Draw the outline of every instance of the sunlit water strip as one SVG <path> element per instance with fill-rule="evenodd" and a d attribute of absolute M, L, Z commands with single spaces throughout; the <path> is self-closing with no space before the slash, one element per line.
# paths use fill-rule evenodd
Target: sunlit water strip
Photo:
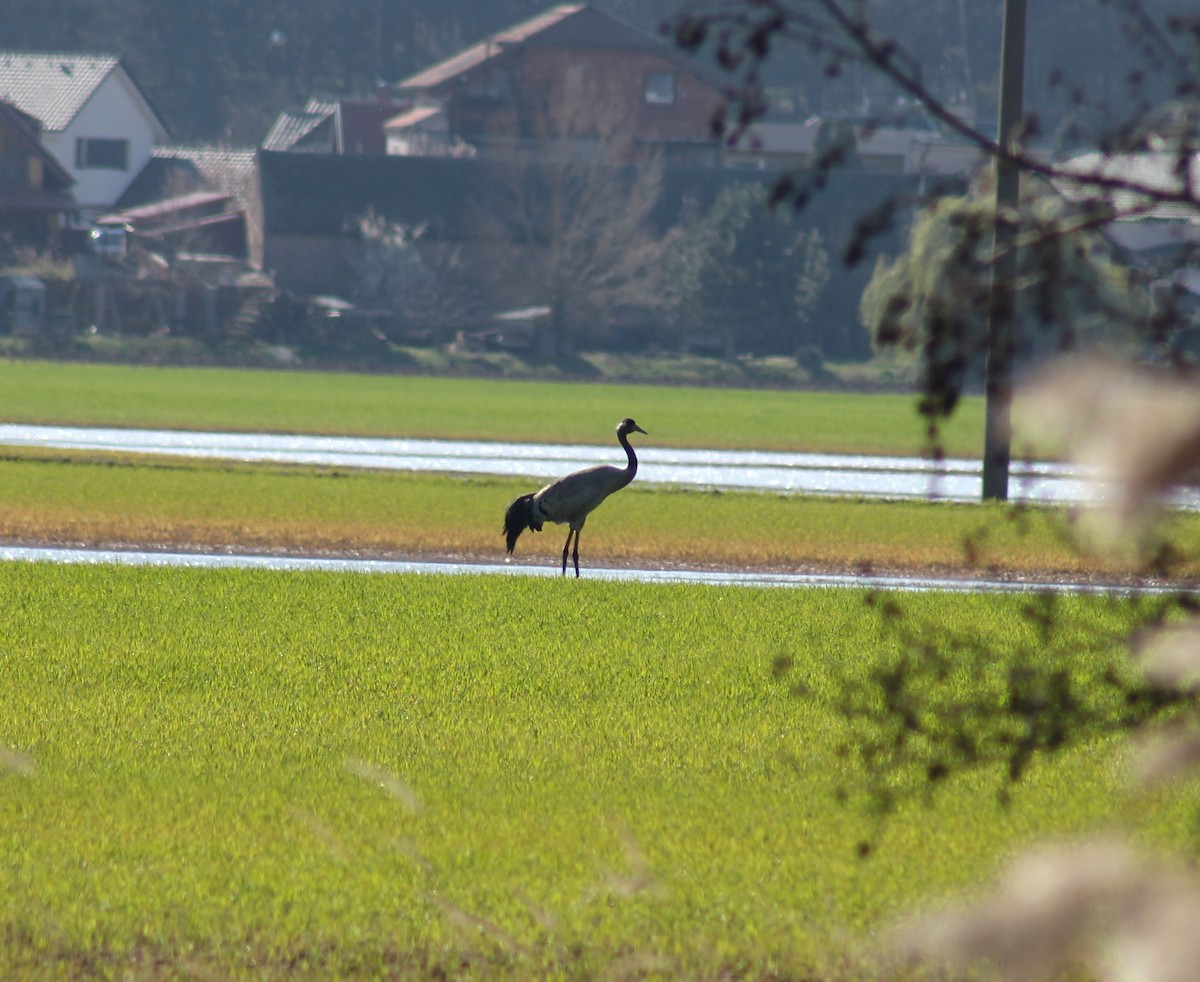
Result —
<path fill-rule="evenodd" d="M 622 463 L 619 447 L 548 444 L 509 444 L 460 441 L 147 430 L 0 424 L 0 445 L 93 450 L 363 468 L 525 476 L 542 481 L 594 463 Z M 920 458 L 747 451 L 694 450 L 639 446 L 639 481 L 701 488 L 964 501 L 978 501 L 981 490 L 980 461 L 955 458 L 938 462 Z M 1084 473 L 1058 463 L 1016 464 L 1012 471 L 1011 498 L 1030 502 L 1075 503 L 1093 498 L 1098 486 Z M 1200 508 L 1200 494 L 1190 493 L 1174 503 Z"/>
<path fill-rule="evenodd" d="M 392 560 L 179 552 L 0 546 L 0 562 L 32 562 L 83 565 L 108 565 L 221 569 L 252 569 L 301 572 L 313 571 L 362 574 L 489 575 L 536 577 L 561 577 L 560 568 L 542 565 L 400 561 Z M 785 588 L 844 588 L 914 592 L 1003 593 L 1055 592 L 1115 595 L 1179 592 L 1179 588 L 1159 585 L 1136 586 L 1068 583 L 1043 583 L 940 577 L 680 570 L 656 570 L 625 568 L 587 568 L 583 579 L 642 583 Z"/>

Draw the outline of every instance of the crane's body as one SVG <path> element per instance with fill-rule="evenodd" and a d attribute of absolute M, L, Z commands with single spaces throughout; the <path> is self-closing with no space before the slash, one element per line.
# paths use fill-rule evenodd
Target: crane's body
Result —
<path fill-rule="evenodd" d="M 626 436 L 631 432 L 646 433 L 632 419 L 626 418 L 619 423 L 616 429 L 618 440 L 627 453 L 627 465 L 623 468 L 607 465 L 597 465 L 574 472 L 556 480 L 535 492 L 518 497 L 507 508 L 504 524 L 508 553 L 512 555 L 518 538 L 526 528 L 540 533 L 545 522 L 569 525 L 569 532 L 562 556 L 562 572 L 566 574 L 567 559 L 574 539 L 573 559 L 576 576 L 579 577 L 579 534 L 589 514 L 610 495 L 628 485 L 636 475 L 638 464 L 636 455 Z"/>

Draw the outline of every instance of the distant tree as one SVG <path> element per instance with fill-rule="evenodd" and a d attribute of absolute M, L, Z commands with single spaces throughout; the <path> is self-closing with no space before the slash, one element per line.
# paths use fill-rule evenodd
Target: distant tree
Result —
<path fill-rule="evenodd" d="M 919 354 L 925 392 L 947 401 L 927 407 L 931 412 L 949 412 L 968 383 L 980 383 L 987 349 L 988 318 L 991 307 L 991 259 L 994 206 L 985 194 L 934 199 L 920 210 L 910 230 L 907 251 L 892 259 L 880 257 L 862 298 L 859 312 L 877 350 L 900 349 Z M 1051 192 L 1038 194 L 1036 185 L 1026 196 L 1030 247 L 1023 251 L 1016 289 L 1017 313 L 1024 325 L 1018 357 L 1028 364 L 1034 356 L 1082 342 L 1130 345 L 1149 312 L 1147 293 L 1131 270 L 1112 261 L 1111 249 L 1098 234 L 1085 230 L 1068 238 L 1050 233 L 1065 211 L 1063 200 Z M 1038 272 L 1053 268 L 1055 289 L 1046 290 L 1047 279 Z M 1047 233 L 1040 237 L 1031 225 L 1035 219 Z"/>
<path fill-rule="evenodd" d="M 656 309 L 661 303 L 663 242 L 650 221 L 661 192 L 662 162 L 656 154 L 639 151 L 629 139 L 621 110 L 598 93 L 570 89 L 556 94 L 546 125 L 527 149 L 494 163 L 495 182 L 479 213 L 482 237 L 493 244 L 487 264 L 496 296 L 521 305 L 541 305 L 550 308 L 549 324 L 540 337 L 541 354 L 551 359 L 606 340 L 611 326 L 622 316 Z"/>
<path fill-rule="evenodd" d="M 687 230 L 671 237 L 666 266 L 678 278 L 671 295 L 679 315 L 704 331 L 721 335 L 726 358 L 746 350 L 767 354 L 792 354 L 803 348 L 820 348 L 811 315 L 829 278 L 828 254 L 819 231 L 803 229 L 788 213 L 767 211 L 762 185 L 742 184 L 723 190 L 708 213 Z"/>
<path fill-rule="evenodd" d="M 359 239 L 353 265 L 357 277 L 352 298 L 361 305 L 386 309 L 397 324 L 406 331 L 430 331 L 437 342 L 445 342 L 451 329 L 467 325 L 476 314 L 478 305 L 477 293 L 468 282 L 461 247 L 427 241 L 424 227 L 413 228 L 390 221 L 370 209 L 358 222 Z"/>
<path fill-rule="evenodd" d="M 686 352 L 690 335 L 703 327 L 704 317 L 702 287 L 712 240 L 711 228 L 707 222 L 702 222 L 694 202 L 685 204 L 685 219 L 668 231 L 663 240 L 661 301 L 664 321 L 670 334 L 664 344 Z"/>
<path fill-rule="evenodd" d="M 409 306 L 421 307 L 433 291 L 433 276 L 424 264 L 415 244 L 425 230 L 391 222 L 370 208 L 357 222 L 361 245 L 355 265 L 358 280 L 354 293 L 357 301 L 392 305 L 399 309 Z"/>

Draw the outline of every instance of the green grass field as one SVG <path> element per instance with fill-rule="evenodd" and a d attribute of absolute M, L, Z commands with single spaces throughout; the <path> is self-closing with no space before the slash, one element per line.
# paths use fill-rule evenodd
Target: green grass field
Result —
<path fill-rule="evenodd" d="M 1050 836 L 1121 827 L 1166 847 L 1187 841 L 1194 829 L 1195 790 L 1141 799 L 1122 795 L 1126 750 L 1106 740 L 1034 765 L 1008 808 L 998 805 L 999 772 L 952 781 L 926 806 L 909 802 L 881 829 L 862 805 L 863 776 L 839 749 L 845 734 L 837 707 L 844 683 L 865 679 L 895 643 L 861 593 L 618 584 L 586 579 L 588 562 L 668 564 L 1112 573 L 1126 566 L 1077 554 L 1060 513 L 992 507 L 686 492 L 634 485 L 589 520 L 582 548 L 586 578 L 413 577 L 0 564 L 0 978 L 478 977 L 863 978 L 874 974 L 864 954 L 902 911 L 978 884 L 1022 844 Z M 610 442 L 615 419 L 633 414 L 661 444 L 914 452 L 923 439 L 907 398 L 889 397 L 0 362 L 0 421 Z M 530 482 L 9 449 L 0 456 L 0 540 L 500 558 L 502 508 Z M 1006 655 L 1039 629 L 1019 597 L 905 596 L 905 615 L 989 643 L 996 659 L 954 677 L 985 688 L 1007 672 Z M 1063 601 L 1083 652 L 1097 630 L 1119 636 L 1135 616 L 1128 605 L 1078 598 Z M 556 529 L 521 538 L 517 561 L 556 566 L 563 541 Z M 1181 515 L 1170 528 L 1174 544 L 1190 557 L 1200 554 L 1200 519 Z M 973 453 L 979 405 L 968 403 L 948 448 Z M 1116 651 L 1087 656 L 1098 673 Z M 869 836 L 877 847 L 863 860 L 856 847 Z"/>
<path fill-rule="evenodd" d="M 531 484 L 517 479 L 355 471 L 198 461 L 19 451 L 0 456 L 0 539 L 11 541 L 295 550 L 308 552 L 467 558 L 495 562 L 504 558 L 501 518 L 507 502 Z M 945 572 L 1116 574 L 1137 569 L 1130 557 L 1100 557 L 1074 546 L 1062 514 L 1052 510 L 1014 511 L 1003 507 L 920 502 L 897 503 L 770 494 L 694 492 L 634 484 L 590 517 L 582 545 L 585 565 L 618 562 L 662 567 L 681 564 L 790 570 L 812 568 L 930 569 Z M 1168 527 L 1184 559 L 1175 569 L 1177 576 L 1200 573 L 1200 515 L 1176 515 Z M 549 526 L 541 535 L 526 534 L 518 543 L 516 561 L 556 565 L 566 534 L 560 526 Z"/>
<path fill-rule="evenodd" d="M 924 439 L 909 396 L 628 386 L 237 370 L 160 368 L 0 361 L 0 418 L 7 421 L 596 442 L 610 443 L 613 421 L 635 406 L 654 444 L 918 453 Z M 0 536 L 15 541 L 333 551 L 502 559 L 498 515 L 528 481 L 236 465 L 57 452 L 7 451 L 0 460 Z M 754 494 L 699 494 L 634 486 L 589 522 L 584 561 L 737 566 L 784 569 L 816 567 L 1115 574 L 1136 570 L 1137 561 L 1080 554 L 1057 514 L 958 505 L 898 504 Z M 979 401 L 967 400 L 946 431 L 949 451 L 974 454 L 981 429 Z M 551 562 L 561 550 L 557 528 L 541 536 L 526 535 L 519 546 L 519 560 Z M 1185 515 L 1170 527 L 1186 557 L 1200 554 L 1200 521 Z M 1188 559 L 1174 572 L 1194 576 L 1197 563 Z"/>
<path fill-rule="evenodd" d="M 951 784 L 929 807 L 904 808 L 884 830 L 870 859 L 857 858 L 856 843 L 880 830 L 836 792 L 856 776 L 836 750 L 843 735 L 835 708 L 838 679 L 862 677 L 890 645 L 858 592 L 780 591 L 463 577 L 400 577 L 0 564 L 0 830 L 0 973 L 5 977 L 235 977 L 428 975 L 585 978 L 639 974 L 697 978 L 862 978 L 859 950 L 906 908 L 983 880 L 1014 848 L 1034 838 L 1106 827 L 1149 827 L 1167 845 L 1190 835 L 1186 797 L 1133 802 L 1120 795 L 1122 754 L 1105 741 L 1034 768 L 1010 808 L 997 805 L 998 773 Z M 1036 630 L 1016 598 L 919 596 L 908 601 L 911 614 L 1018 642 Z M 1067 600 L 1075 615 L 1118 629 L 1128 614 L 1108 603 Z M 796 659 L 792 674 L 777 679 L 771 668 L 782 655 Z"/>
<path fill-rule="evenodd" d="M 214 369 L 156 368 L 0 360 L 0 421 L 247 431 L 268 431 L 540 442 L 612 443 L 616 421 L 632 415 L 650 434 L 649 440 L 659 446 L 862 452 L 906 454 L 921 452 L 926 440 L 912 396 L 571 383 Z M 982 445 L 982 401 L 967 398 L 942 437 L 951 455 L 978 456 Z"/>

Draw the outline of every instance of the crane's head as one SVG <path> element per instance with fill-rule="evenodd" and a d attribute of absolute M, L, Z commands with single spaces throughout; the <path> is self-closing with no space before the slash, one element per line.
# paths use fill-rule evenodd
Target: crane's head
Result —
<path fill-rule="evenodd" d="M 617 426 L 616 431 L 619 436 L 625 436 L 632 432 L 646 434 L 646 431 L 636 424 L 634 420 L 630 418 L 624 418 Z"/>

